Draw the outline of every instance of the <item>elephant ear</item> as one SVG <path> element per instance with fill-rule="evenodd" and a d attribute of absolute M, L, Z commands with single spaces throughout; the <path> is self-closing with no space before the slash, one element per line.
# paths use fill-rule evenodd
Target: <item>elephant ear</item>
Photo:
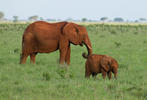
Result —
<path fill-rule="evenodd" d="M 79 29 L 77 24 L 72 23 L 68 23 L 63 27 L 62 32 L 62 33 L 66 39 L 68 39 L 71 43 L 75 44 L 79 44 L 80 40 L 80 29 Z"/>
<path fill-rule="evenodd" d="M 104 56 L 101 60 L 100 62 L 101 66 L 106 72 L 110 70 L 111 59 L 107 56 Z"/>
<path fill-rule="evenodd" d="M 62 29 L 62 34 L 64 35 L 72 33 L 72 32 L 76 32 L 78 35 L 79 31 L 79 28 L 76 26 L 79 26 L 73 23 L 68 23 L 64 25 Z"/>

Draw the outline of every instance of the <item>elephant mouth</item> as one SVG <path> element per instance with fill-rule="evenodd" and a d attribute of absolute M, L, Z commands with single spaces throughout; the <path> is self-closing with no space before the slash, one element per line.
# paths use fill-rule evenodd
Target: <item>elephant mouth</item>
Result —
<path fill-rule="evenodd" d="M 83 43 L 82 43 L 79 45 L 83 47 Z"/>
<path fill-rule="evenodd" d="M 70 42 L 71 43 L 75 45 L 79 45 L 83 47 L 83 45 L 86 43 L 82 42 L 77 44 Z"/>
<path fill-rule="evenodd" d="M 84 43 L 85 42 L 81 42 L 79 45 L 83 47 Z"/>

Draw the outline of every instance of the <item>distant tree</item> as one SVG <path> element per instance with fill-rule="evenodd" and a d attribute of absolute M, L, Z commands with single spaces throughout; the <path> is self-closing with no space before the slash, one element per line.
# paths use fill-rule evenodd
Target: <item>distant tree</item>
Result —
<path fill-rule="evenodd" d="M 0 19 L 1 21 L 4 17 L 4 13 L 0 11 Z"/>
<path fill-rule="evenodd" d="M 56 19 L 47 19 L 47 21 L 56 21 Z"/>
<path fill-rule="evenodd" d="M 18 16 L 13 16 L 13 22 L 18 22 Z"/>
<path fill-rule="evenodd" d="M 144 22 L 146 21 L 146 18 L 139 18 L 139 21 Z"/>
<path fill-rule="evenodd" d="M 99 19 L 104 22 L 109 19 L 108 18 L 108 17 L 103 17 Z"/>
<path fill-rule="evenodd" d="M 125 20 L 122 18 L 118 17 L 113 19 L 115 20 L 113 21 L 118 22 L 123 22 Z"/>
<path fill-rule="evenodd" d="M 136 22 L 140 22 L 137 20 L 133 21 Z"/>
<path fill-rule="evenodd" d="M 86 22 L 88 20 L 86 18 L 82 18 L 82 22 Z"/>
<path fill-rule="evenodd" d="M 131 21 L 127 19 L 126 22 L 130 22 Z"/>
<path fill-rule="evenodd" d="M 43 17 L 38 18 L 41 20 L 44 20 Z"/>
<path fill-rule="evenodd" d="M 36 21 L 38 18 L 38 16 L 36 15 L 29 17 L 29 20 L 32 21 Z"/>

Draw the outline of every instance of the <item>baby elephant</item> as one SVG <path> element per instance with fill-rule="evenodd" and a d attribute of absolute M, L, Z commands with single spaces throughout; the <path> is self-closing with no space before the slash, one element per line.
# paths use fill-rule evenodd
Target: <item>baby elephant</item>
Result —
<path fill-rule="evenodd" d="M 117 79 L 117 75 L 118 65 L 117 61 L 113 58 L 109 56 L 105 55 L 100 55 L 92 54 L 88 56 L 87 57 L 86 53 L 83 53 L 82 56 L 87 59 L 86 63 L 85 64 L 85 77 L 88 78 L 89 78 L 92 73 L 93 78 L 94 77 L 99 73 L 102 73 L 103 78 L 105 79 L 106 75 L 107 74 L 109 78 L 110 79 L 111 79 L 112 73 L 113 71 L 115 79 Z"/>

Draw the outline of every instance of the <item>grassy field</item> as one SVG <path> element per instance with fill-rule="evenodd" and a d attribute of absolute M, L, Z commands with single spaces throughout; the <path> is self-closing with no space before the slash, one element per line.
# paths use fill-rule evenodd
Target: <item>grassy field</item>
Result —
<path fill-rule="evenodd" d="M 106 54 L 111 56 L 118 60 L 119 65 L 118 78 L 116 81 L 114 78 L 111 80 L 103 80 L 101 74 L 98 75 L 96 80 L 91 77 L 89 80 L 84 78 L 85 66 L 85 59 L 81 56 L 83 52 L 86 52 L 86 48 L 72 45 L 71 50 L 71 66 L 67 69 L 60 68 L 58 64 L 59 56 L 59 51 L 47 54 L 38 54 L 36 60 L 36 65 L 30 64 L 29 59 L 27 60 L 27 64 L 21 65 L 19 63 L 19 58 L 20 56 L 22 35 L 25 28 L 26 28 L 27 24 L 0 24 L 0 100 L 147 100 L 147 25 L 139 25 L 119 24 L 115 25 L 107 24 L 83 24 L 87 28 L 90 39 L 92 43 L 93 48 L 93 52 L 97 54 Z"/>

